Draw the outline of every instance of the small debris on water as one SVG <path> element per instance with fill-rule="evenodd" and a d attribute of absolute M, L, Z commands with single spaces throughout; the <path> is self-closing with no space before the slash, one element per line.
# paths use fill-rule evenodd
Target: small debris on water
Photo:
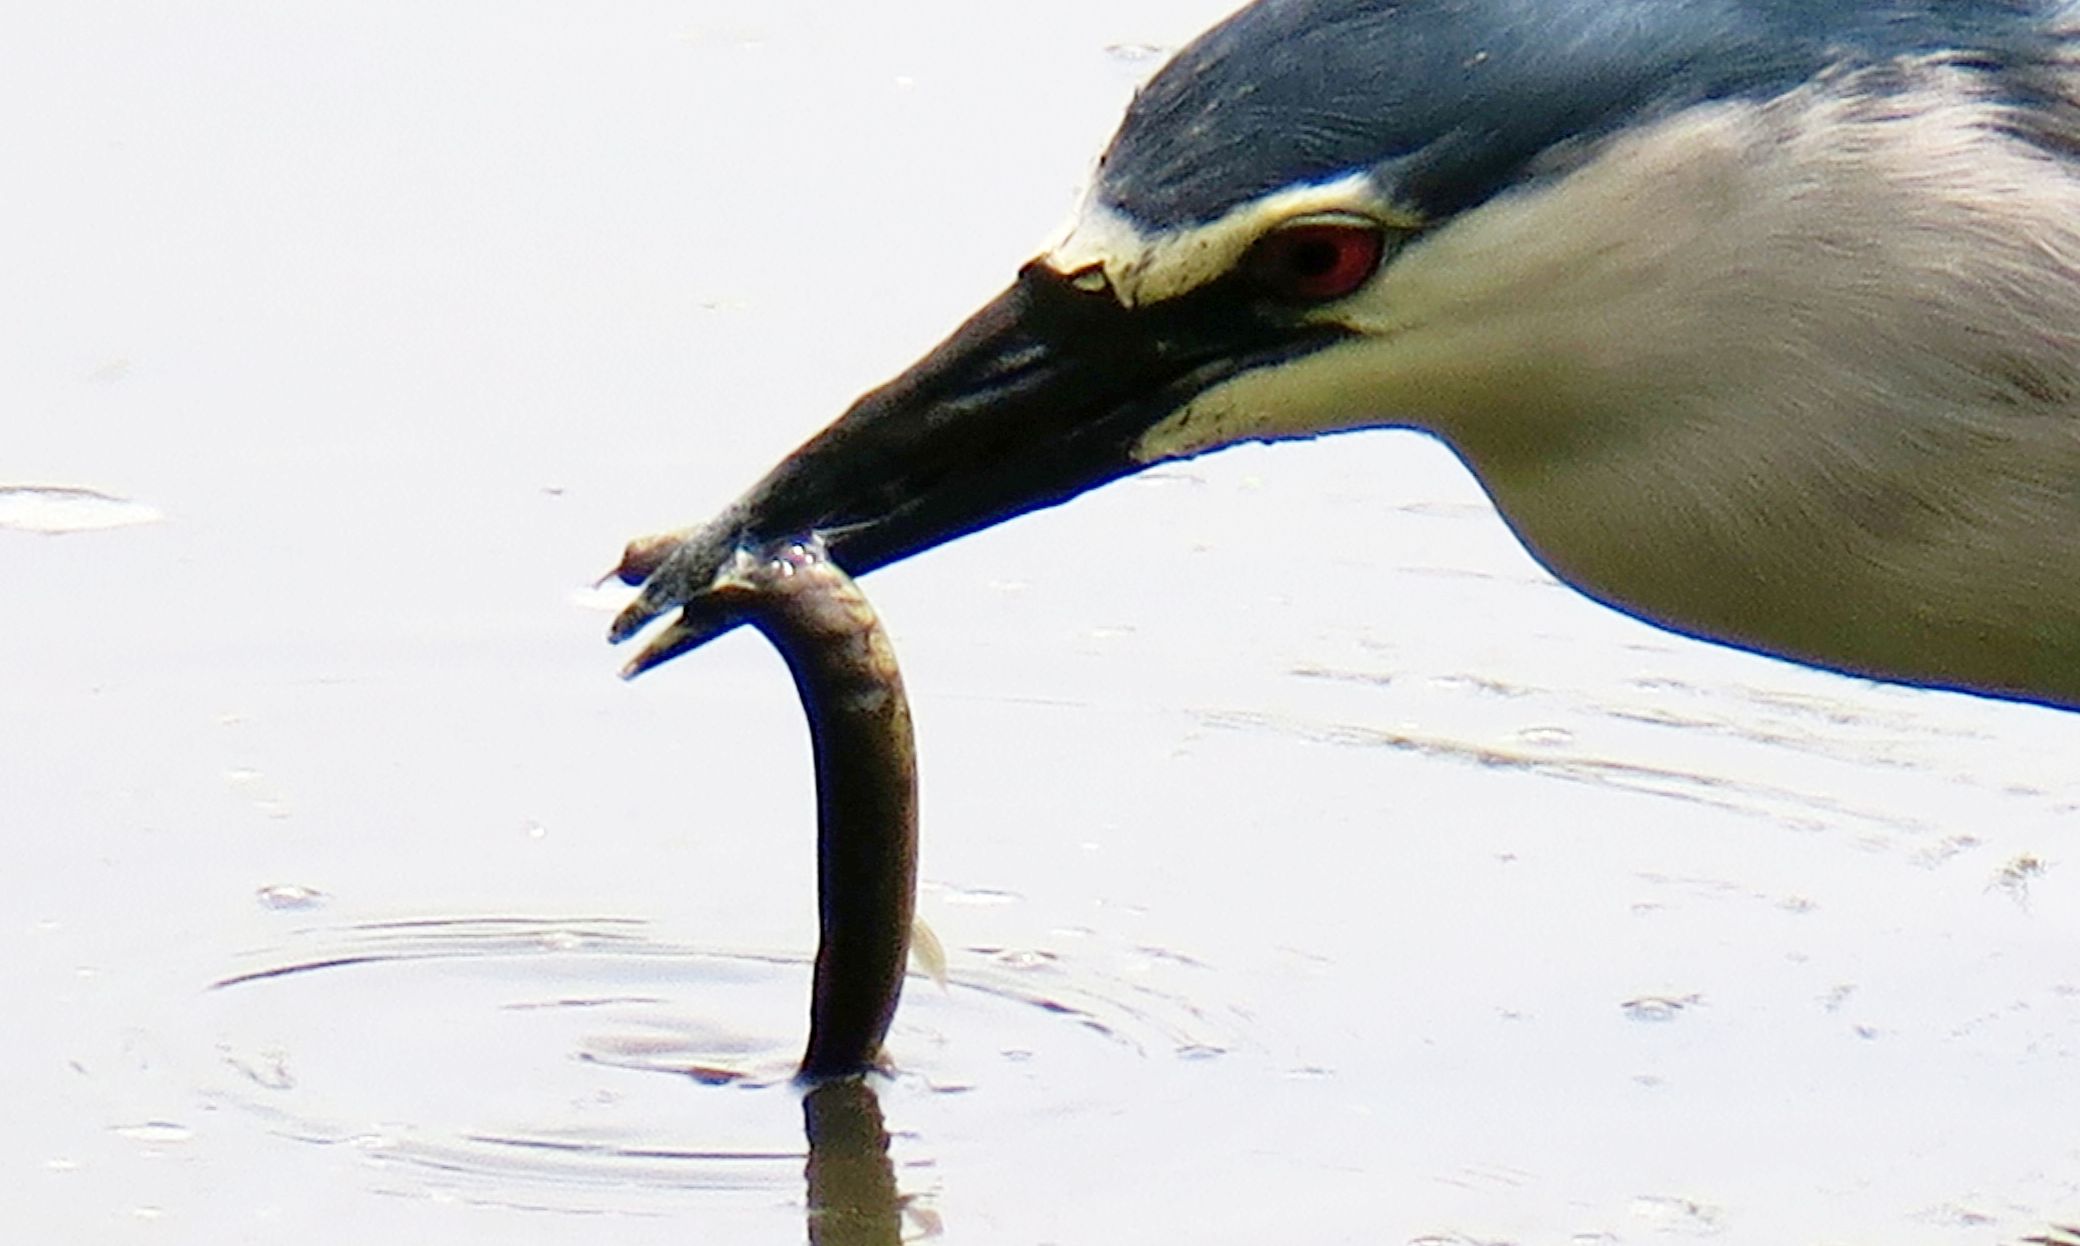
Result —
<path fill-rule="evenodd" d="M 1145 42 L 1118 42 L 1106 46 L 1104 51 L 1107 56 L 1117 61 L 1128 63 L 1146 63 L 1166 57 L 1172 49 L 1160 44 Z"/>
<path fill-rule="evenodd" d="M 1024 949 L 991 949 L 987 952 L 997 964 L 1006 968 L 1018 970 L 1031 970 L 1051 966 L 1058 958 L 1052 953 L 1040 950 Z"/>
<path fill-rule="evenodd" d="M 117 528 L 159 522 L 165 517 L 157 508 L 140 502 L 86 488 L 48 485 L 0 486 L 0 528 L 53 535 Z"/>
<path fill-rule="evenodd" d="M 2042 877 L 2050 868 L 2045 861 L 2032 854 L 2024 853 L 2003 865 L 1988 885 L 1987 891 L 1999 890 L 2003 892 L 2020 907 L 2027 909 L 2029 904 L 2029 891 L 2032 880 Z"/>
<path fill-rule="evenodd" d="M 1633 1214 L 1659 1231 L 1701 1235 L 1714 1233 L 1723 1227 L 1724 1209 L 1687 1198 L 1660 1196 L 1642 1196 L 1635 1199 L 1631 1209 Z"/>
<path fill-rule="evenodd" d="M 1628 1018 L 1635 1021 L 1660 1023 L 1674 1020 L 1680 1013 L 1703 1004 L 1703 997 L 1697 993 L 1679 997 L 1665 996 L 1642 996 L 1624 1002 L 1620 1006 Z"/>
<path fill-rule="evenodd" d="M 944 904 L 983 907 L 1007 905 L 1019 903 L 1024 898 L 1017 893 L 1008 890 L 981 887 L 963 888 L 956 887 L 944 889 L 939 901 Z"/>
<path fill-rule="evenodd" d="M 741 1070 L 717 1066 L 694 1065 L 684 1068 L 685 1075 L 697 1083 L 707 1086 L 723 1086 L 735 1084 L 745 1080 L 748 1074 Z"/>
<path fill-rule="evenodd" d="M 256 899 L 263 908 L 279 911 L 307 911 L 322 907 L 330 898 L 326 893 L 318 889 L 298 884 L 274 884 L 256 889 Z"/>
<path fill-rule="evenodd" d="M 285 1053 L 269 1050 L 247 1057 L 220 1045 L 219 1053 L 226 1064 L 238 1074 L 263 1089 L 281 1091 L 294 1090 L 299 1081 L 289 1067 Z"/>
<path fill-rule="evenodd" d="M 189 1141 L 193 1136 L 192 1130 L 185 1126 L 173 1122 L 161 1121 L 148 1121 L 141 1123 L 116 1127 L 113 1131 L 116 1135 L 130 1141 L 158 1144 L 175 1144 Z"/>

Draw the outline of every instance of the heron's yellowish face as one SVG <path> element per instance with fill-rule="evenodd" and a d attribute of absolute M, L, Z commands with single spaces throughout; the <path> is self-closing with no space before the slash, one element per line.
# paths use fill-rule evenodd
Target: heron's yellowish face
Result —
<path fill-rule="evenodd" d="M 1384 273 L 1419 239 L 1428 221 L 1392 199 L 1369 173 L 1355 173 L 1328 182 L 1287 188 L 1235 207 L 1215 220 L 1163 231 L 1148 230 L 1094 197 L 1087 198 L 1042 256 L 1041 263 L 1088 293 L 1106 292 L 1125 309 L 1144 310 L 1233 284 L 1236 298 L 1272 298 L 1295 322 L 1367 332 L 1385 325 Z M 1274 368 L 1248 370 L 1198 395 L 1142 434 L 1131 451 L 1143 463 L 1191 456 L 1236 441 L 1302 436 L 1377 420 L 1377 405 L 1351 384 L 1365 342 L 1353 341 Z"/>

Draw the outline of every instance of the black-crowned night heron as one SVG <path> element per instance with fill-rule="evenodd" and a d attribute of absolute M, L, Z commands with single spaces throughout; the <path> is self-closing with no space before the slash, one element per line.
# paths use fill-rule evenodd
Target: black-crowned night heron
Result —
<path fill-rule="evenodd" d="M 707 525 L 688 531 L 613 628 L 616 640 L 683 606 L 630 669 L 644 669 L 733 625 L 702 593 L 744 540 L 817 529 L 842 564 L 860 573 L 1151 465 L 1228 445 L 1391 425 L 1434 433 L 1468 464 L 1520 539 L 1551 572 L 1592 597 L 1678 632 L 1866 676 L 2080 708 L 2080 3 L 2045 0 L 1259 0 L 1189 45 L 1136 96 L 1064 237 L 928 357 L 857 404 Z"/>

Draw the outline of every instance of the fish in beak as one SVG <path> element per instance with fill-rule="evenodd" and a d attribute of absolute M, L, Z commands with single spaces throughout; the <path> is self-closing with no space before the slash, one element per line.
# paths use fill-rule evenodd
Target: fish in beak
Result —
<path fill-rule="evenodd" d="M 679 613 L 623 671 L 630 677 L 723 634 L 744 620 L 712 586 L 738 550 L 796 534 L 818 534 L 837 563 L 856 576 L 1028 511 L 1051 506 L 1170 455 L 1144 445 L 1148 433 L 1206 390 L 1244 371 L 1290 360 L 1338 340 L 1345 332 L 1213 285 L 1188 295 L 1138 306 L 1120 297 L 1097 265 L 1066 274 L 1048 262 L 1034 261 L 1010 286 L 904 374 L 870 392 L 705 525 L 632 543 L 615 574 L 642 590 L 611 626 L 610 639 L 623 642 L 675 608 Z"/>

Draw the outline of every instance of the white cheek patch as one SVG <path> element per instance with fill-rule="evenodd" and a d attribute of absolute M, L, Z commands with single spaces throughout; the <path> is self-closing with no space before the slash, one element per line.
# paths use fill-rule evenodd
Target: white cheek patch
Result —
<path fill-rule="evenodd" d="M 1204 392 L 1147 430 L 1130 448 L 1130 456 L 1136 463 L 1145 464 L 1188 458 L 1222 446 L 1264 437 L 1252 431 L 1265 424 L 1259 409 L 1251 404 L 1246 397 L 1232 392 L 1233 381 Z"/>
<path fill-rule="evenodd" d="M 1129 451 L 1137 462 L 1144 464 L 1190 457 L 1239 442 L 1300 439 L 1358 427 L 1377 426 L 1397 422 L 1381 407 L 1383 392 L 1380 356 L 1388 351 L 1378 342 L 1356 337 L 1298 358 L 1243 372 L 1205 390 L 1146 431 Z"/>

